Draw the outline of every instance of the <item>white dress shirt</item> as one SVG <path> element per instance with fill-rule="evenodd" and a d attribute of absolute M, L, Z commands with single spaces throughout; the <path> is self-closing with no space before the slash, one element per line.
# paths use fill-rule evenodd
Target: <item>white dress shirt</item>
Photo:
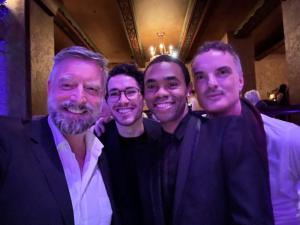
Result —
<path fill-rule="evenodd" d="M 99 139 L 95 137 L 91 128 L 86 133 L 85 139 L 86 145 L 86 154 L 83 169 L 81 174 L 79 164 L 75 157 L 75 155 L 72 151 L 70 145 L 53 122 L 50 116 L 48 116 L 48 122 L 51 129 L 59 156 L 62 163 L 64 172 L 66 179 L 72 203 L 74 216 L 75 225 L 111 225 L 112 211 L 110 202 L 98 164 L 98 159 L 101 154 L 103 146 Z"/>
<path fill-rule="evenodd" d="M 262 117 L 267 138 L 268 145 L 267 145 L 269 164 L 270 180 L 272 200 L 275 222 L 276 225 L 300 225 L 300 216 L 297 204 L 298 204 L 297 183 L 300 179 L 300 127 L 294 124 L 266 116 L 262 114 Z"/>

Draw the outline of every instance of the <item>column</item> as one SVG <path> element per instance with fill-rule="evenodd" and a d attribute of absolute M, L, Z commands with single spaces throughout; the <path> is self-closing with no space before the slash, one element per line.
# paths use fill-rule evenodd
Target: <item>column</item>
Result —
<path fill-rule="evenodd" d="M 300 5 L 300 0 L 288 0 L 282 2 L 283 19 L 285 40 L 286 56 L 288 71 L 287 78 L 288 76 L 288 83 L 290 98 L 290 104 L 300 104 L 300 19 L 299 15 Z"/>
<path fill-rule="evenodd" d="M 0 20 L 0 114 L 5 115 L 27 117 L 30 113 L 30 109 L 28 105 L 29 94 L 28 85 L 28 73 L 27 69 L 28 65 L 26 59 L 27 55 L 26 22 L 28 21 L 26 17 L 26 12 L 28 5 L 24 0 L 6 1 L 0 0 L 1 5 Z"/>
<path fill-rule="evenodd" d="M 237 52 L 240 58 L 244 75 L 244 84 L 243 93 L 247 91 L 252 89 L 256 89 L 255 67 L 255 57 L 254 46 L 253 41 L 251 36 L 246 38 L 234 38 L 233 34 L 232 33 L 228 33 L 226 38 L 222 39 L 227 41 L 227 43 L 233 46 L 233 47 Z"/>
<path fill-rule="evenodd" d="M 32 115 L 47 114 L 47 80 L 52 66 L 54 53 L 54 17 L 59 5 L 56 0 L 18 0 L 8 1 L 0 0 L 1 7 L 0 8 L 0 115 L 7 115 L 17 117 L 30 118 Z"/>

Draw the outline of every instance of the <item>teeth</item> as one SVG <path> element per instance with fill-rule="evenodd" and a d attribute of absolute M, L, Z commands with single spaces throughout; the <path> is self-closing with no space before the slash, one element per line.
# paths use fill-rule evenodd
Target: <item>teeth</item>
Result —
<path fill-rule="evenodd" d="M 118 109 L 117 111 L 120 113 L 127 113 L 131 111 L 131 109 Z"/>
<path fill-rule="evenodd" d="M 171 107 L 171 103 L 160 103 L 156 104 L 156 107 L 160 109 L 166 109 L 170 107 Z"/>
<path fill-rule="evenodd" d="M 83 109 L 70 108 L 66 109 L 70 112 L 77 114 L 80 114 L 85 112 L 85 110 Z"/>

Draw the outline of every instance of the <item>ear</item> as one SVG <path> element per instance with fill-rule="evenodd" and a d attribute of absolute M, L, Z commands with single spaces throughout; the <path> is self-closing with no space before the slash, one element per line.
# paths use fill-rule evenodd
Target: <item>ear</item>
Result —
<path fill-rule="evenodd" d="M 190 83 L 187 87 L 187 89 L 186 96 L 189 97 L 191 95 L 192 91 L 192 84 Z"/>
<path fill-rule="evenodd" d="M 244 86 L 244 80 L 243 75 L 242 73 L 239 77 L 239 91 L 241 92 Z"/>
<path fill-rule="evenodd" d="M 48 92 L 48 96 L 51 91 L 51 83 L 48 79 L 47 86 L 48 91 L 47 89 Z"/>

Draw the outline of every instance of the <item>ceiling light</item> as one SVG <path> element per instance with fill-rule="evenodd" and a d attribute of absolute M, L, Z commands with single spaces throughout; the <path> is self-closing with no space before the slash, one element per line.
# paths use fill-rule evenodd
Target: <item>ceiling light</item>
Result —
<path fill-rule="evenodd" d="M 150 46 L 149 51 L 151 56 L 150 61 L 154 59 L 156 57 L 160 55 L 169 55 L 173 57 L 177 57 L 178 55 L 179 54 L 175 51 L 173 46 L 171 45 L 167 46 L 169 47 L 167 49 L 164 43 L 165 32 L 159 32 L 157 33 L 158 41 L 158 47 Z"/>

